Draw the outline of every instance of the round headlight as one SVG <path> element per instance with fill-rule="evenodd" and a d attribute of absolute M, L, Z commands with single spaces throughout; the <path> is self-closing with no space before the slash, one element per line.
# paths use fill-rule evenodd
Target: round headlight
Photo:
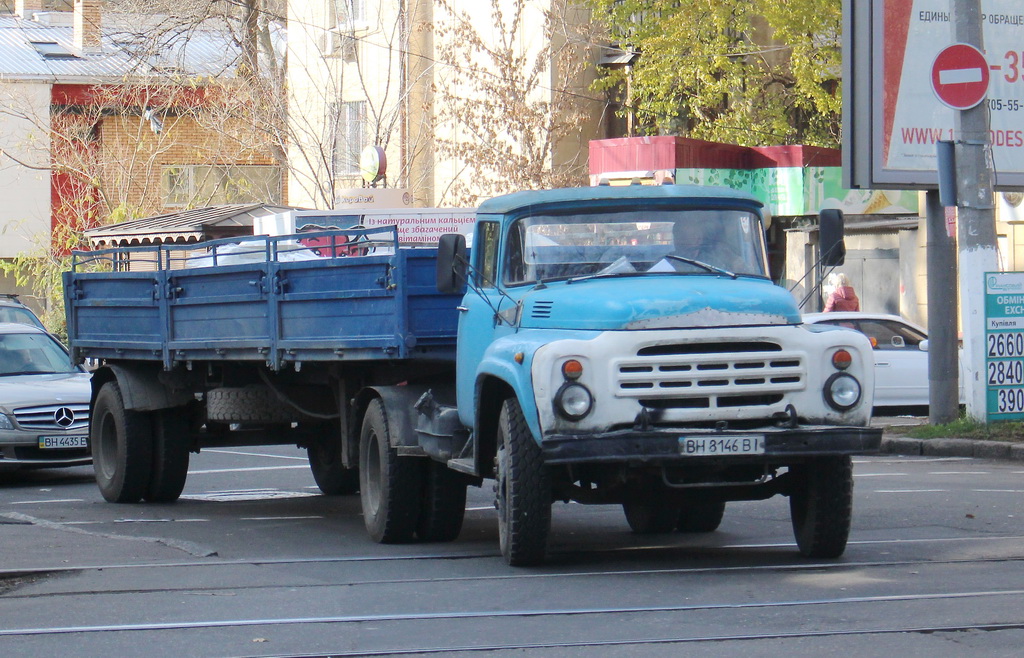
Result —
<path fill-rule="evenodd" d="M 555 398 L 555 407 L 559 414 L 570 420 L 578 420 L 586 416 L 591 410 L 593 401 L 592 396 L 588 389 L 580 383 L 566 383 L 559 390 Z"/>
<path fill-rule="evenodd" d="M 850 409 L 859 402 L 861 395 L 861 387 L 859 382 L 851 375 L 844 373 L 835 373 L 825 381 L 824 396 L 829 405 L 838 410 L 843 411 Z"/>

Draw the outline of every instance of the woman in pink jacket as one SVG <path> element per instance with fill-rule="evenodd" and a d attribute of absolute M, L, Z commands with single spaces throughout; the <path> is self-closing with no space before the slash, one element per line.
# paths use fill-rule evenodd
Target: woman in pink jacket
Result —
<path fill-rule="evenodd" d="M 836 273 L 830 276 L 832 287 L 832 291 L 827 298 L 824 310 L 825 312 L 838 311 L 860 311 L 859 300 L 847 276 L 843 273 Z"/>

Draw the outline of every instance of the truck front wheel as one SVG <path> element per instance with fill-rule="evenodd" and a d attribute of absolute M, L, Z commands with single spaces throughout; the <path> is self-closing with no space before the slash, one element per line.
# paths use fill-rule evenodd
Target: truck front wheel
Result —
<path fill-rule="evenodd" d="M 125 410 L 120 388 L 116 381 L 111 381 L 102 386 L 95 400 L 90 427 L 90 440 L 96 481 L 105 501 L 116 503 L 136 503 L 147 493 L 150 482 L 153 459 L 153 437 L 150 414 Z"/>
<path fill-rule="evenodd" d="M 365 526 L 371 538 L 378 543 L 404 543 L 412 540 L 417 527 L 420 510 L 420 499 L 422 476 L 421 464 L 416 458 L 400 457 L 391 445 L 391 434 L 381 399 L 374 399 L 370 403 L 363 421 L 360 439 L 359 470 L 360 494 Z"/>
<path fill-rule="evenodd" d="M 801 555 L 808 558 L 836 558 L 843 554 L 848 540 L 852 517 L 852 502 L 853 484 L 852 461 L 849 456 L 818 458 L 808 463 L 790 467 L 794 480 L 790 494 L 790 509 L 795 538 Z"/>
<path fill-rule="evenodd" d="M 501 552 L 510 566 L 527 566 L 541 563 L 545 555 L 550 530 L 552 497 L 550 476 L 543 463 L 541 451 L 529 431 L 519 403 L 514 397 L 503 402 L 498 421 L 498 431 L 496 502 L 499 520 L 499 536 Z"/>

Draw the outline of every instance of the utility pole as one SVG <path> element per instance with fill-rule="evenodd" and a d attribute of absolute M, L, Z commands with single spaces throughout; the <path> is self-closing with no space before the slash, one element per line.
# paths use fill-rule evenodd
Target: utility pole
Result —
<path fill-rule="evenodd" d="M 926 251 L 929 346 L 928 358 L 929 400 L 929 423 L 934 424 L 946 424 L 957 420 L 959 413 L 959 369 L 957 353 L 957 266 L 955 241 L 947 232 L 945 212 L 937 190 L 927 190 L 926 195 L 926 226 L 927 244 Z"/>
<path fill-rule="evenodd" d="M 985 338 L 985 298 L 984 273 L 997 270 L 997 262 L 992 161 L 989 108 L 984 100 L 973 108 L 956 112 L 954 128 L 956 139 L 955 154 L 957 166 L 957 229 L 963 350 L 964 389 L 968 416 L 977 421 L 986 421 Z M 952 17 L 956 42 L 970 44 L 984 52 L 981 0 L 953 0 Z"/>
<path fill-rule="evenodd" d="M 986 421 L 985 344 L 985 287 L 984 274 L 996 269 L 994 182 L 992 171 L 992 149 L 989 133 L 988 103 L 984 101 L 971 108 L 957 113 L 953 131 L 956 136 L 956 237 L 959 255 L 959 288 L 961 295 L 961 324 L 964 334 L 964 393 L 967 400 L 967 412 L 971 419 L 982 422 Z M 953 0 L 952 16 L 956 42 L 971 44 L 984 52 L 982 33 L 981 0 Z"/>

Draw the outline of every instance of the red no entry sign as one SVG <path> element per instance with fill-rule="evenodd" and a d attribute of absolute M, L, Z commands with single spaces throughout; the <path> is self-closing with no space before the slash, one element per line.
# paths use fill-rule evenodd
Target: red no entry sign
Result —
<path fill-rule="evenodd" d="M 973 108 L 983 100 L 987 92 L 990 78 L 988 63 L 983 53 L 971 44 L 959 43 L 945 48 L 937 55 L 932 66 L 931 77 L 933 89 L 941 102 L 954 109 L 963 110 Z"/>

